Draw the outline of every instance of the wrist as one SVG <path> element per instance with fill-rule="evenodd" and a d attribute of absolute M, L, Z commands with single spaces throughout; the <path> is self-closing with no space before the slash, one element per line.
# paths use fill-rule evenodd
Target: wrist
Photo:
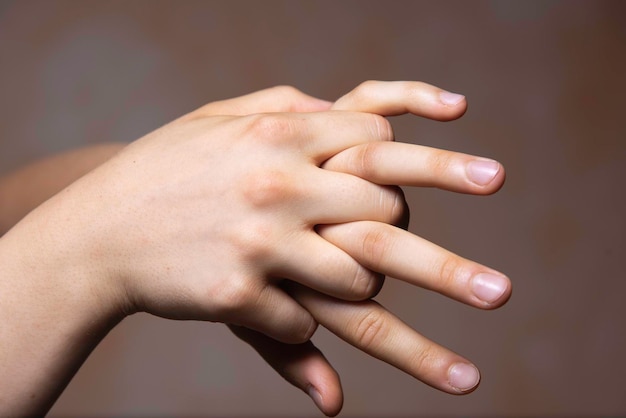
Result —
<path fill-rule="evenodd" d="M 10 273 L 8 277 L 2 277 L 5 282 L 13 282 L 13 288 L 24 292 L 24 296 L 34 296 L 50 309 L 55 306 L 61 309 L 57 312 L 71 315 L 73 318 L 62 318 L 71 322 L 84 318 L 93 324 L 100 323 L 119 322 L 125 315 L 125 299 L 118 289 L 117 282 L 110 277 L 94 245 L 99 240 L 94 236 L 96 232 L 81 221 L 81 207 L 73 204 L 71 196 L 57 196 L 35 210 L 21 221 L 3 237 L 0 247 L 6 272 Z"/>
<path fill-rule="evenodd" d="M 0 358 L 0 415 L 44 415 L 56 399 L 95 346 L 124 316 L 124 312 L 111 287 L 97 285 L 103 278 L 98 273 L 99 269 L 85 262 L 85 253 L 77 243 L 83 234 L 63 225 L 55 211 L 44 205 L 25 218 L 0 239 L 0 316 L 4 319 L 0 331 L 0 344 L 3 354 Z"/>

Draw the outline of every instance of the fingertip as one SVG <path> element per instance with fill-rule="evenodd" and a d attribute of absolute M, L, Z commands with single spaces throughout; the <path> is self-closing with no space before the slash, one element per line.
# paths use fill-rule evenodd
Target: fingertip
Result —
<path fill-rule="evenodd" d="M 471 291 L 479 302 L 478 307 L 487 310 L 495 309 L 505 304 L 510 298 L 512 291 L 512 286 L 509 278 L 499 273 L 484 272 L 473 276 L 470 281 Z"/>
<path fill-rule="evenodd" d="M 435 115 L 436 119 L 443 121 L 448 121 L 458 119 L 466 113 L 467 109 L 467 100 L 465 96 L 461 94 L 451 92 L 444 90 L 440 90 L 438 94 L 438 98 L 441 105 L 443 105 L 439 114 Z"/>
<path fill-rule="evenodd" d="M 426 83 L 413 81 L 378 81 L 370 80 L 364 82 L 348 93 L 337 100 L 331 108 L 335 110 L 346 110 L 379 114 L 385 116 L 393 116 L 408 113 L 440 121 L 447 121 L 456 119 L 462 116 L 467 110 L 467 100 L 463 95 L 447 91 Z"/>
<path fill-rule="evenodd" d="M 332 417 L 336 416 L 341 411 L 343 404 L 343 393 L 339 375 L 320 351 L 315 348 L 314 351 L 300 367 L 298 370 L 298 374 L 305 385 L 296 385 L 303 389 L 313 401 L 319 410 L 327 416 Z"/>
<path fill-rule="evenodd" d="M 323 396 L 315 386 L 311 385 L 306 389 L 309 396 L 313 401 L 319 410 L 327 416 L 332 417 L 338 415 L 342 408 L 343 402 L 343 397 L 341 389 L 333 391 L 329 391 Z"/>
<path fill-rule="evenodd" d="M 309 385 L 306 391 L 308 395 L 313 401 L 320 411 L 324 412 L 324 401 L 321 395 L 317 389 L 313 385 Z"/>
<path fill-rule="evenodd" d="M 439 94 L 440 100 L 444 105 L 454 107 L 458 105 L 466 99 L 464 95 L 442 90 Z"/>
<path fill-rule="evenodd" d="M 501 189 L 504 183 L 506 176 L 504 168 L 500 163 L 494 160 L 483 158 L 476 158 L 466 163 L 465 167 L 465 171 L 467 178 L 473 185 L 475 189 L 473 193 L 478 194 L 489 195 L 494 193 Z"/>
<path fill-rule="evenodd" d="M 459 362 L 452 364 L 448 370 L 448 384 L 453 391 L 453 393 L 461 395 L 471 393 L 478 387 L 481 378 L 478 370 L 472 363 Z"/>

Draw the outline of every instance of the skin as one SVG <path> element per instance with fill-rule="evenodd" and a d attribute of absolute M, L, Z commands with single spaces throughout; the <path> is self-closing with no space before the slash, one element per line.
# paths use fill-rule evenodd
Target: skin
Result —
<path fill-rule="evenodd" d="M 118 145 L 86 149 L 30 166 L 0 181 L 2 202 L 14 196 L 20 184 L 30 184 L 33 190 L 14 200 L 1 225 L 9 225 L 36 206 L 38 207 L 0 239 L 0 311 L 9 323 L 0 330 L 0 339 L 7 355 L 0 359 L 0 400 L 1 415 L 38 415 L 46 412 L 96 344 L 124 317 L 140 310 L 172 319 L 194 319 L 228 323 L 236 334 L 251 345 L 288 381 L 307 392 L 325 415 L 336 415 L 342 407 L 342 393 L 338 375 L 309 339 L 319 323 L 349 343 L 443 391 L 458 394 L 471 392 L 478 383 L 478 373 L 469 361 L 421 336 L 371 299 L 382 285 L 381 272 L 484 309 L 499 307 L 510 297 L 510 281 L 500 273 L 455 255 L 396 226 L 407 220 L 404 198 L 396 185 L 435 187 L 471 194 L 491 194 L 504 182 L 504 169 L 495 162 L 462 154 L 393 142 L 393 130 L 384 116 L 408 113 L 440 120 L 452 120 L 465 113 L 465 99 L 420 82 L 366 82 L 331 105 L 284 86 L 229 100 L 211 103 L 125 147 Z M 60 176 L 43 176 L 69 160 L 83 163 L 72 173 L 56 169 Z M 479 183 L 469 177 L 482 167 Z M 74 183 L 74 178 L 105 162 Z"/>

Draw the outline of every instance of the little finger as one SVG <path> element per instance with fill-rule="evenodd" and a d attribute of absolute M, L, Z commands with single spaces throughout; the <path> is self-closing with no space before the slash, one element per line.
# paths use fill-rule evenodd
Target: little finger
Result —
<path fill-rule="evenodd" d="M 291 284 L 287 291 L 312 314 L 320 324 L 350 344 L 370 355 L 398 368 L 427 384 L 443 391 L 454 394 L 465 394 L 475 390 L 480 380 L 480 376 L 477 368 L 464 358 L 422 336 L 376 302 L 371 300 L 360 302 L 346 302 L 329 297 L 295 284 Z"/>

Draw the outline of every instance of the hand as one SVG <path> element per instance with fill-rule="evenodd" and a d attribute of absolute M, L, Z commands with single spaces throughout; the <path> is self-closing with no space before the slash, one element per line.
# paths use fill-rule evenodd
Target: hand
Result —
<path fill-rule="evenodd" d="M 224 115 L 218 103 L 197 110 L 129 145 L 113 158 L 40 205 L 0 239 L 0 312 L 7 320 L 0 331 L 4 355 L 0 359 L 0 373 L 7 378 L 0 385 L 0 414 L 43 414 L 93 347 L 124 316 L 140 310 L 168 318 L 219 321 L 254 329 L 283 342 L 307 342 L 317 326 L 313 316 L 278 286 L 285 278 L 339 298 L 357 300 L 369 298 L 379 290 L 382 279 L 316 233 L 315 225 L 370 219 L 392 224 L 402 217 L 405 202 L 396 188 L 382 187 L 352 175 L 321 169 L 322 162 L 345 149 L 370 141 L 390 141 L 393 133 L 384 117 L 365 113 L 325 111 L 329 103 L 307 100 L 303 110 L 319 110 L 313 113 L 267 113 L 242 116 Z M 270 103 L 293 91 L 286 87 L 252 95 L 238 102 L 243 110 L 253 102 Z"/>
<path fill-rule="evenodd" d="M 405 231 L 382 223 L 363 221 L 317 228 L 322 236 L 346 251 L 369 268 L 441 293 L 480 308 L 489 309 L 501 306 L 510 296 L 511 288 L 509 280 L 499 273 L 453 254 Z M 289 285 L 289 291 L 315 318 L 318 322 L 349 343 L 376 357 L 393 365 L 432 386 L 450 393 L 461 394 L 473 391 L 479 382 L 478 370 L 462 357 L 424 338 L 374 301 L 348 302 L 325 296 L 297 285 Z M 333 157 L 324 164 L 324 168 L 354 174 L 376 183 L 432 187 L 474 194 L 489 194 L 498 190 L 504 182 L 504 172 L 500 165 L 493 161 L 457 153 L 413 145 L 390 142 L 374 142 L 353 147 Z M 282 344 L 244 328 L 230 327 L 238 336 L 249 343 L 286 379 L 309 394 L 319 408 L 328 415 L 336 415 L 342 407 L 342 392 L 338 376 L 322 354 L 310 341 L 300 345 Z M 455 119 L 464 113 L 466 106 L 464 99 L 444 93 L 445 98 L 456 100 L 456 104 L 442 103 L 439 89 L 421 83 L 399 82 L 367 82 L 335 102 L 334 109 L 353 110 L 389 115 L 409 112 L 439 120 Z"/>
<path fill-rule="evenodd" d="M 344 299 L 359 300 L 374 295 L 382 283 L 379 276 L 358 264 L 352 257 L 313 232 L 317 223 L 344 223 L 319 229 L 326 238 L 342 243 L 342 227 L 357 225 L 363 232 L 403 222 L 404 201 L 398 188 L 381 186 L 330 170 L 359 172 L 357 157 L 393 155 L 392 147 L 357 147 L 368 142 L 389 142 L 391 129 L 382 117 L 344 112 L 296 115 L 214 116 L 269 112 L 323 112 L 332 105 L 283 86 L 224 102 L 215 102 L 185 116 L 128 147 L 108 163 L 78 181 L 35 210 L 0 239 L 1 310 L 7 321 L 0 331 L 4 355 L 0 362 L 0 370 L 7 379 L 0 386 L 0 408 L 4 413 L 41 414 L 47 410 L 91 350 L 122 317 L 139 309 L 167 317 L 225 321 L 250 328 L 237 328 L 273 366 L 298 386 L 308 390 L 324 412 L 332 413 L 341 407 L 341 388 L 335 372 L 310 342 L 301 345 L 281 344 L 306 340 L 316 327 L 315 318 L 343 338 L 360 346 L 364 345 L 355 331 L 343 328 L 352 319 L 380 314 L 383 330 L 396 332 L 408 342 L 418 334 L 401 326 L 371 302 L 349 303 L 292 285 L 296 282 Z M 419 377 L 428 377 L 428 367 L 412 368 L 385 342 L 362 347 L 367 351 Z M 350 105 L 390 106 L 394 109 L 371 110 L 383 113 L 400 111 L 403 105 L 395 93 L 382 100 L 366 95 L 376 91 L 374 82 L 355 91 L 367 94 Z M 349 239 L 342 244 L 364 263 L 384 272 L 394 265 L 350 247 Z M 395 174 L 366 170 L 360 176 L 386 184 L 404 183 L 392 176 L 411 172 L 401 169 Z M 492 183 L 475 190 L 471 184 L 455 188 L 463 192 L 488 193 L 500 186 L 503 172 L 497 172 Z M 427 106 L 431 87 L 417 84 L 422 99 L 409 104 L 425 106 L 418 112 L 437 112 L 437 107 Z M 268 178 L 234 170 L 242 162 L 256 173 L 278 167 Z M 283 278 L 290 279 L 290 291 L 301 304 L 296 304 L 277 284 Z M 434 182 L 426 178 L 419 181 L 450 189 L 459 180 Z M 465 109 L 453 106 L 433 117 L 443 119 Z M 271 165 L 249 158 L 252 152 L 266 157 Z M 508 298 L 509 286 L 501 298 L 488 306 L 495 307 Z M 279 224 L 266 235 L 262 232 L 279 217 Z M 246 218 L 243 224 L 227 222 L 239 216 Z M 391 93 L 399 84 L 380 85 Z M 317 256 L 298 258 L 301 250 Z M 384 168 L 390 159 L 376 157 Z M 313 182 L 305 184 L 291 181 L 305 178 Z M 256 329 L 277 339 L 268 338 L 249 329 Z M 215 147 L 225 150 L 215 159 Z M 455 286 L 439 289 L 446 295 Z M 380 229 L 382 235 L 399 231 Z M 414 172 L 411 182 L 421 178 Z M 347 197 L 337 204 L 336 196 Z M 223 249 L 213 251 L 215 242 Z M 366 219 L 373 223 L 351 222 Z"/>
<path fill-rule="evenodd" d="M 63 198 L 78 196 L 85 201 L 73 207 L 73 213 L 85 214 L 90 224 L 87 250 L 79 254 L 99 272 L 93 276 L 105 283 L 108 293 L 125 296 L 123 309 L 128 312 L 143 311 L 168 318 L 216 321 L 245 326 L 286 342 L 307 341 L 317 326 L 311 315 L 277 285 L 280 280 L 289 279 L 339 298 L 355 300 L 365 299 L 377 292 L 381 282 L 376 275 L 363 268 L 344 252 L 320 237 L 314 230 L 315 225 L 348 222 L 365 218 L 391 223 L 402 215 L 403 201 L 395 189 L 381 187 L 351 175 L 320 169 L 320 165 L 330 157 L 347 148 L 370 141 L 389 141 L 392 134 L 384 118 L 371 114 L 347 112 L 279 113 L 244 116 L 208 116 L 201 109 L 162 128 L 131 144 L 114 158 L 73 185 Z M 79 229 L 79 222 L 71 222 L 66 229 Z"/>

